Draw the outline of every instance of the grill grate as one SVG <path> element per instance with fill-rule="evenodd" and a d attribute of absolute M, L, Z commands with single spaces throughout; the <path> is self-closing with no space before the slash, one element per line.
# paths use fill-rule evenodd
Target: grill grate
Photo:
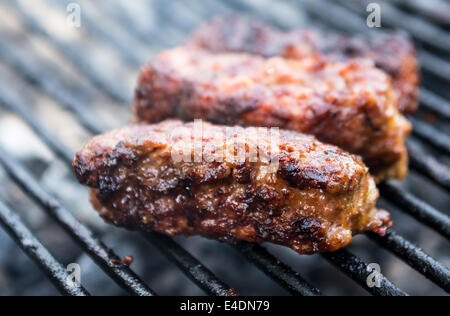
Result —
<path fill-rule="evenodd" d="M 84 288 L 74 287 L 67 283 L 69 276 L 65 269 L 34 236 L 22 222 L 18 216 L 1 201 L 0 202 L 0 223 L 8 232 L 16 242 L 40 267 L 52 281 L 62 294 L 69 296 L 89 296 L 89 294 Z"/>
<path fill-rule="evenodd" d="M 0 150 L 0 162 L 16 183 L 21 186 L 26 193 L 42 206 L 42 207 L 48 214 L 52 218 L 63 227 L 108 275 L 128 292 L 135 295 L 144 295 L 149 296 L 154 294 L 152 290 L 145 284 L 125 265 L 121 265 L 115 264 L 121 260 L 109 249 L 93 236 L 92 232 L 82 224 L 50 194 L 43 190 L 36 179 L 25 169 L 17 162 Z M 34 247 L 28 245 L 25 240 L 21 240 L 21 246 L 26 249 Z M 41 261 L 42 265 L 47 265 L 45 261 Z"/>
<path fill-rule="evenodd" d="M 38 181 L 16 160 L 0 149 L 0 162 L 12 179 L 75 239 L 78 243 L 113 280 L 132 295 L 155 295 L 153 291 L 126 265 L 116 264 L 118 257 L 101 242 L 50 194 L 41 188 Z M 27 80 L 74 114 L 79 122 L 92 134 L 98 134 L 104 129 L 89 113 L 89 109 L 68 90 L 64 80 L 55 80 L 54 76 L 33 66 L 0 39 L 0 57 L 20 72 Z M 16 1 L 7 1 L 20 15 L 29 30 L 42 38 L 57 49 L 106 95 L 121 103 L 127 103 L 129 99 L 125 89 L 92 67 L 89 57 L 80 50 L 70 46 L 54 37 Z M 77 289 L 68 286 L 66 272 L 8 208 L 0 201 L 0 222 L 21 247 L 38 263 L 64 295 L 89 295 L 83 288 Z M 188 277 L 209 295 L 237 295 L 236 291 L 219 279 L 206 267 L 170 238 L 156 233 L 145 233 L 145 237 L 182 270 Z M 294 295 L 320 295 L 320 290 L 312 286 L 286 264 L 280 261 L 261 246 L 242 242 L 232 246 L 281 286 Z M 450 271 L 443 265 L 393 231 L 383 238 L 368 234 L 371 239 L 397 256 L 446 291 L 450 293 Z M 380 186 L 382 196 L 422 223 L 434 229 L 446 239 L 450 239 L 450 220 L 448 216 L 408 192 L 393 182 L 388 182 Z M 369 288 L 366 281 L 370 273 L 365 262 L 345 249 L 332 254 L 324 254 L 323 257 L 372 294 L 377 295 L 408 295 L 382 275 L 380 287 Z M 48 146 L 70 167 L 73 153 L 39 122 L 28 107 L 15 94 L 0 86 L 0 103 L 21 117 Z M 360 18 L 343 7 L 327 1 L 313 1 L 305 0 L 301 4 L 307 11 L 328 21 L 337 21 L 347 31 L 363 31 Z M 428 178 L 448 191 L 450 170 L 433 157 L 425 155 L 417 150 L 418 142 L 414 139 L 410 146 L 412 167 Z M 450 142 L 448 136 L 422 121 L 414 120 L 414 135 L 430 144 L 444 154 L 449 155 Z M 123 59 L 132 65 L 142 64 L 140 57 L 129 49 L 127 44 L 104 32 L 90 18 L 85 17 L 86 27 L 92 30 L 96 36 L 118 51 Z M 431 91 L 424 90 L 421 99 L 424 108 L 434 112 L 444 119 L 449 119 L 450 106 L 448 101 Z M 199 7 L 187 11 L 188 19 L 170 15 L 171 8 L 158 7 L 158 11 L 182 34 L 201 20 L 192 10 L 205 10 Z M 450 69 L 450 64 L 435 54 L 421 52 L 420 56 L 424 69 L 444 79 Z M 142 39 L 146 32 L 132 23 L 129 17 L 114 5 L 108 5 L 113 15 L 128 25 L 134 25 L 129 30 L 134 38 Z M 226 8 L 222 2 L 208 1 L 207 7 L 216 5 L 231 10 L 255 12 L 255 8 L 243 2 L 229 1 Z M 441 41 L 435 42 L 413 28 L 408 30 L 418 39 L 442 50 L 450 51 Z M 162 48 L 171 43 L 170 39 L 155 35 L 160 41 L 157 48 Z M 280 17 L 266 16 L 269 21 L 280 24 Z M 389 12 L 405 14 L 392 7 Z M 335 19 L 329 19 L 329 14 Z"/>

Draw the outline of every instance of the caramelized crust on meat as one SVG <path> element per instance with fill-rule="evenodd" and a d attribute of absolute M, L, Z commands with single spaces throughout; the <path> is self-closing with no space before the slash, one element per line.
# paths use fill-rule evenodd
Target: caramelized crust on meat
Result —
<path fill-rule="evenodd" d="M 364 231 L 371 230 L 383 235 L 391 223 L 389 213 L 375 209 L 378 193 L 374 182 L 360 158 L 344 152 L 336 147 L 320 143 L 313 137 L 281 130 L 278 139 L 278 164 L 272 170 L 262 159 L 250 160 L 250 148 L 257 148 L 259 157 L 272 156 L 275 147 L 272 140 L 262 134 L 257 134 L 258 138 L 241 136 L 252 134 L 250 128 L 216 126 L 206 123 L 202 123 L 202 134 L 194 134 L 194 123 L 184 124 L 180 121 L 166 121 L 156 125 L 136 125 L 113 131 L 94 138 L 74 158 L 74 170 L 80 182 L 91 187 L 92 203 L 106 221 L 122 227 L 147 231 L 155 231 L 171 235 L 193 235 L 197 234 L 227 242 L 242 240 L 253 242 L 271 242 L 287 246 L 300 253 L 308 254 L 327 251 L 334 251 L 349 244 L 354 234 Z M 221 136 L 225 134 L 232 138 L 233 149 L 244 145 L 245 159 L 219 159 L 219 152 L 226 153 L 228 146 Z M 201 160 L 195 160 L 193 140 L 200 141 L 203 156 Z M 192 162 L 172 158 L 182 148 L 187 148 L 185 152 Z"/>
<path fill-rule="evenodd" d="M 352 153 L 361 155 L 373 174 L 381 179 L 393 177 L 402 178 L 407 174 L 407 152 L 404 142 L 410 131 L 410 125 L 397 109 L 398 101 L 389 77 L 375 68 L 369 60 L 357 60 L 338 62 L 316 56 L 297 60 L 278 57 L 269 58 L 241 53 L 212 54 L 204 50 L 189 48 L 179 48 L 162 53 L 142 69 L 134 103 L 135 121 L 153 123 L 169 118 L 177 118 L 187 121 L 199 118 L 220 124 L 248 126 L 274 126 L 316 136 L 319 140 L 336 145 Z"/>
<path fill-rule="evenodd" d="M 420 78 L 415 49 L 412 43 L 404 34 L 392 33 L 375 33 L 370 36 L 349 36 L 334 34 L 327 34 L 311 29 L 302 29 L 285 32 L 276 29 L 262 22 L 234 15 L 228 15 L 213 20 L 197 30 L 190 39 L 188 45 L 203 48 L 215 52 L 225 52 L 229 51 L 244 52 L 261 55 L 266 57 L 281 56 L 289 58 L 303 58 L 321 53 L 339 60 L 346 60 L 352 58 L 368 58 L 374 61 L 375 65 L 390 75 L 393 79 L 393 83 L 400 96 L 399 108 L 402 113 L 409 114 L 414 113 L 418 106 L 418 87 Z"/>

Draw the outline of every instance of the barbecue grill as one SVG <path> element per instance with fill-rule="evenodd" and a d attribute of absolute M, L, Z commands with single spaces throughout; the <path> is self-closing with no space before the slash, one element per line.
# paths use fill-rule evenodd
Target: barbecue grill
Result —
<path fill-rule="evenodd" d="M 213 16 L 231 12 L 244 13 L 256 16 L 283 28 L 295 27 L 305 20 L 323 29 L 331 28 L 350 33 L 377 31 L 368 28 L 365 21 L 367 1 L 328 0 L 280 1 L 241 1 L 237 0 L 171 1 L 156 0 L 139 3 L 144 8 L 134 17 L 124 7 L 125 1 L 91 2 L 81 0 L 81 27 L 73 33 L 83 33 L 87 38 L 68 40 L 49 27 L 54 15 L 66 16 L 66 3 L 62 1 L 44 0 L 26 4 L 22 1 L 3 1 L 0 10 L 11 15 L 11 26 L 0 29 L 0 68 L 13 69 L 18 78 L 9 80 L 3 75 L 0 90 L 0 106 L 4 113 L 12 112 L 26 123 L 46 146 L 71 170 L 71 162 L 75 152 L 39 118 L 36 107 L 10 86 L 20 87 L 21 91 L 34 90 L 73 116 L 74 128 L 80 135 L 97 134 L 110 127 L 114 115 L 121 117 L 128 111 L 132 89 L 139 67 L 160 50 L 181 44 L 191 30 Z M 448 215 L 450 184 L 450 141 L 448 126 L 450 115 L 450 93 L 444 88 L 450 77 L 450 30 L 441 22 L 443 14 L 430 8 L 423 14 L 413 0 L 387 3 L 381 0 L 383 26 L 399 28 L 409 32 L 419 46 L 419 58 L 424 76 L 420 112 L 412 118 L 414 132 L 408 143 L 413 174 L 431 191 L 444 198 L 440 204 L 426 194 L 420 197 L 409 190 L 416 183 L 409 178 L 402 184 L 391 180 L 379 186 L 384 201 L 406 214 L 398 218 L 412 217 L 422 225 L 433 230 L 447 243 L 450 238 L 450 219 Z M 36 175 L 36 166 L 28 166 L 5 148 L 0 150 L 0 163 L 8 177 L 32 200 L 103 270 L 105 274 L 130 295 L 151 296 L 158 294 L 108 247 L 75 214 L 73 209 L 62 202 L 53 191 L 43 186 Z M 91 294 L 83 287 L 73 287 L 69 281 L 69 273 L 64 265 L 56 260 L 16 211 L 16 205 L 7 202 L 6 194 L 2 194 L 0 201 L 0 223 L 8 234 L 39 267 L 63 295 L 87 296 Z M 196 285 L 209 295 L 236 295 L 240 284 L 229 284 L 208 268 L 181 245 L 186 243 L 155 233 L 142 233 L 143 237 L 153 245 Z M 231 247 L 246 258 L 247 266 L 261 271 L 292 295 L 316 296 L 324 293 L 298 271 L 263 246 L 242 242 Z M 450 293 L 450 272 L 445 263 L 435 259 L 397 232 L 396 225 L 384 238 L 368 233 L 367 237 L 427 278 L 446 293 Z M 372 288 L 366 281 L 372 272 L 367 262 L 346 249 L 321 256 L 372 295 L 409 295 L 382 274 L 378 275 L 381 286 Z M 44 45 L 51 50 L 48 56 L 32 51 L 25 52 L 15 45 L 23 42 L 24 31 L 29 35 L 29 46 L 38 48 Z M 91 45 L 100 45 L 110 52 L 100 58 L 114 70 L 102 71 L 94 61 L 99 59 Z M 77 73 L 50 65 L 48 59 L 56 53 L 59 64 L 69 64 Z M 120 67 L 133 69 L 128 79 L 126 70 L 121 71 Z M 46 24 L 38 17 L 42 14 L 49 18 Z M 100 98 L 104 104 L 97 107 L 93 103 Z M 450 3 L 439 0 L 443 7 L 450 8 Z M 145 16 L 152 17 L 152 23 L 146 23 Z M 11 28 L 9 34 L 1 34 L 6 28 Z M 374 248 L 373 244 L 365 242 L 365 247 Z M 447 245 L 444 256 L 449 254 Z"/>

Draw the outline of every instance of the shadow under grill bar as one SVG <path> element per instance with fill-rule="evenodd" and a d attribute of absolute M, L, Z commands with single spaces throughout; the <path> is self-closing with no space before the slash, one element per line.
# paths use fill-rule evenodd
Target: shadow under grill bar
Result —
<path fill-rule="evenodd" d="M 29 258 L 33 260 L 48 277 L 56 287 L 63 295 L 70 296 L 91 296 L 82 286 L 78 287 L 71 284 L 69 275 L 66 269 L 59 263 L 30 231 L 16 214 L 2 201 L 0 201 L 0 224 L 15 242 L 19 245 Z"/>

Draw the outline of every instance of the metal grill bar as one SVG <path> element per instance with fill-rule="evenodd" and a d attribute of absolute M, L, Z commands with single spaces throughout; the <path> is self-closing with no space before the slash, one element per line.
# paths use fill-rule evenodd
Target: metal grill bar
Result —
<path fill-rule="evenodd" d="M 226 14 L 231 12 L 228 6 L 219 0 L 210 0 L 208 1 L 192 1 L 188 4 L 190 9 L 194 11 L 199 15 L 202 20 L 201 22 L 203 21 L 205 17 L 210 16 L 217 16 L 221 14 Z M 187 2 L 183 2 L 181 3 L 185 3 Z M 227 3 L 229 2 L 228 0 Z"/>
<path fill-rule="evenodd" d="M 423 50 L 418 52 L 418 59 L 422 69 L 426 70 L 433 75 L 447 82 L 450 82 L 450 63 L 443 59 L 429 53 Z"/>
<path fill-rule="evenodd" d="M 347 10 L 336 4 L 335 1 L 321 0 L 322 1 L 308 0 L 304 0 L 299 3 L 299 7 L 303 8 L 310 14 L 321 19 L 322 23 L 334 26 L 345 32 L 352 33 L 359 33 L 363 32 L 368 33 L 367 27 L 361 20 L 357 15 L 351 13 Z"/>
<path fill-rule="evenodd" d="M 103 24 L 97 22 L 92 19 L 90 15 L 85 12 L 83 15 L 83 22 L 91 31 L 94 35 L 102 38 L 113 48 L 119 52 L 123 56 L 124 60 L 134 67 L 140 67 L 142 63 L 141 56 L 135 52 L 137 51 L 129 48 L 136 46 L 132 43 L 126 42 L 125 39 L 117 40 L 115 36 L 111 34 L 110 30 L 105 30 L 101 25 Z M 51 3 L 51 6 L 58 7 L 60 9 L 64 9 L 65 3 L 58 0 L 57 1 L 51 0 L 46 2 Z"/>
<path fill-rule="evenodd" d="M 393 253 L 417 271 L 444 289 L 448 293 L 450 293 L 450 270 L 424 252 L 423 250 L 418 247 L 391 230 L 387 234 L 385 237 L 381 237 L 373 233 L 368 233 L 369 238 L 373 239 L 381 246 Z"/>
<path fill-rule="evenodd" d="M 268 13 L 272 10 L 276 10 L 276 6 L 272 5 L 269 10 L 263 9 L 259 9 L 257 13 L 262 16 L 265 20 L 274 25 L 281 28 L 285 27 L 284 20 L 281 20 L 273 15 Z M 244 1 L 234 0 L 228 0 L 227 3 L 230 6 L 237 12 L 242 12 L 255 11 L 257 6 L 253 5 L 250 3 Z"/>
<path fill-rule="evenodd" d="M 427 124 L 420 121 L 412 117 L 409 118 L 413 125 L 413 134 L 426 142 L 431 145 L 435 148 L 448 155 L 450 155 L 450 137 L 440 132 L 436 129 Z"/>
<path fill-rule="evenodd" d="M 40 268 L 47 276 L 62 294 L 68 296 L 90 296 L 90 294 L 82 287 L 73 286 L 69 281 L 70 277 L 66 270 L 48 251 L 36 238 L 23 223 L 19 217 L 2 201 L 0 201 L 0 223 L 10 236 L 21 248 Z"/>
<path fill-rule="evenodd" d="M 164 36 L 162 34 L 159 30 L 155 32 L 151 29 L 149 30 L 145 30 L 139 26 L 133 18 L 123 10 L 116 5 L 105 2 L 98 2 L 98 4 L 103 6 L 106 10 L 110 11 L 117 21 L 120 21 L 120 25 L 126 25 L 135 38 L 141 41 L 148 41 L 152 39 L 156 39 L 155 43 L 152 42 L 152 45 L 155 45 L 157 49 L 161 49 L 165 47 L 170 46 L 174 44 L 170 39 L 170 37 Z M 163 45 L 158 45 L 161 43 Z"/>
<path fill-rule="evenodd" d="M 422 223 L 430 227 L 445 237 L 450 240 L 450 218 L 430 205 L 412 195 L 412 194 L 404 190 L 392 181 L 388 181 L 388 182 L 380 184 L 379 187 L 382 196 L 391 202 L 400 206 L 404 212 L 408 213 Z"/>
<path fill-rule="evenodd" d="M 422 174 L 426 176 L 432 181 L 437 184 L 444 189 L 450 192 L 450 170 L 447 166 L 442 164 L 438 161 L 432 156 L 418 153 L 418 144 L 410 140 L 408 143 L 408 148 L 410 163 L 411 167 L 418 171 Z"/>
<path fill-rule="evenodd" d="M 342 249 L 332 253 L 323 254 L 323 257 L 336 267 L 338 268 L 370 293 L 374 295 L 385 296 L 407 296 L 407 294 L 398 288 L 385 277 L 383 275 L 379 275 L 380 287 L 368 287 L 367 280 L 371 273 L 371 269 L 369 269 L 367 264 L 357 257 L 344 249 Z"/>
<path fill-rule="evenodd" d="M 192 16 L 186 20 L 186 14 L 189 14 L 190 10 L 185 10 L 182 15 L 174 13 L 173 9 L 171 9 L 171 3 L 169 2 L 162 6 L 157 6 L 156 10 L 162 18 L 163 22 L 168 24 L 164 24 L 166 31 L 170 30 L 171 34 L 177 38 L 177 44 L 181 44 L 185 41 L 187 33 L 195 26 Z"/>
<path fill-rule="evenodd" d="M 156 6 L 156 8 L 149 3 L 148 10 L 152 10 L 156 11 L 156 12 L 159 17 L 158 21 L 159 27 L 157 28 L 159 32 L 162 28 L 163 28 L 168 37 L 172 38 L 174 41 L 174 45 L 176 45 L 180 43 L 180 42 L 184 40 L 185 36 L 176 29 L 174 28 L 172 23 L 174 18 L 172 12 L 168 11 L 168 16 L 164 16 L 164 10 L 166 9 L 165 5 L 161 6 Z M 178 21 L 177 19 L 174 20 Z"/>
<path fill-rule="evenodd" d="M 446 26 L 450 26 L 450 3 L 440 0 L 429 0 L 425 1 L 421 0 L 394 0 L 394 3 L 403 7 L 407 8 L 415 13 L 424 15 L 429 18 L 436 22 Z"/>
<path fill-rule="evenodd" d="M 333 26 L 350 33 L 358 33 L 365 32 L 366 34 L 372 32 L 367 26 L 361 18 L 361 17 L 338 5 L 333 1 L 323 0 L 319 1 L 309 0 L 303 0 L 299 5 L 311 14 L 321 19 L 325 23 Z M 444 80 L 449 81 L 450 75 L 450 63 L 441 58 L 438 57 L 421 50 L 418 55 L 420 63 L 423 69 Z"/>
<path fill-rule="evenodd" d="M 450 34 L 436 27 L 432 24 L 422 19 L 403 12 L 387 2 L 383 0 L 379 0 L 376 2 L 382 6 L 383 22 L 393 26 L 398 27 L 407 31 L 417 39 L 428 45 L 439 49 L 450 54 Z M 347 8 L 360 13 L 364 10 L 371 1 L 369 0 L 338 0 L 339 3 Z"/>
<path fill-rule="evenodd" d="M 16 10 L 23 19 L 27 28 L 34 33 L 38 35 L 58 49 L 62 54 L 68 56 L 73 65 L 82 71 L 85 76 L 96 86 L 104 91 L 108 96 L 121 103 L 128 103 L 129 98 L 123 90 L 116 86 L 115 82 L 105 76 L 94 70 L 95 69 L 87 57 L 78 50 L 50 35 L 33 16 L 26 12 L 21 6 L 18 1 L 11 0 L 7 0 L 10 5 Z"/>
<path fill-rule="evenodd" d="M 82 247 L 99 266 L 108 275 L 118 284 L 129 293 L 140 296 L 151 296 L 155 294 L 144 282 L 140 280 L 128 266 L 114 264 L 120 261 L 119 257 L 111 250 L 106 247 L 100 240 L 95 237 L 91 231 L 83 225 L 65 208 L 52 196 L 44 190 L 35 178 L 18 163 L 12 159 L 2 150 L 0 150 L 0 163 L 11 177 L 31 198 L 41 205 L 48 215 L 63 227 L 66 232 L 70 234 L 75 241 Z"/>
<path fill-rule="evenodd" d="M 450 120 L 450 102 L 447 100 L 441 97 L 426 89 L 420 89 L 420 95 L 421 107 L 434 112 L 444 119 Z"/>
<path fill-rule="evenodd" d="M 103 123 L 93 119 L 93 115 L 88 115 L 89 111 L 86 110 L 86 106 L 81 102 L 79 97 L 76 97 L 65 88 L 60 77 L 55 80 L 55 75 L 47 73 L 41 69 L 35 69 L 35 67 L 26 62 L 25 59 L 20 57 L 16 50 L 12 50 L 8 44 L 4 43 L 2 39 L 0 39 L 0 54 L 1 58 L 14 67 L 31 83 L 42 89 L 46 93 L 54 99 L 65 108 L 71 111 L 78 116 L 83 118 L 80 122 L 86 129 L 100 133 L 101 130 L 107 128 L 101 128 Z M 85 92 L 85 96 L 89 93 Z"/>
<path fill-rule="evenodd" d="M 0 86 L 0 103 L 1 103 L 20 117 L 40 136 L 43 141 L 49 145 L 49 147 L 53 148 L 56 153 L 67 161 L 71 161 L 74 156 L 72 152 L 68 148 L 55 139 L 54 135 L 35 119 L 34 114 L 27 109 L 27 108 L 18 97 L 17 95 L 13 94 L 11 90 L 6 89 L 2 86 Z"/>
<path fill-rule="evenodd" d="M 192 10 L 191 10 L 181 1 L 172 1 L 165 4 L 161 6 L 157 6 L 157 10 L 162 14 L 160 15 L 165 17 L 170 18 L 172 26 L 174 21 L 179 31 L 188 32 L 197 24 L 198 20 L 193 14 Z M 181 32 L 178 33 L 182 34 Z"/>
<path fill-rule="evenodd" d="M 195 283 L 207 293 L 218 296 L 238 296 L 239 294 L 232 288 L 219 279 L 208 269 L 169 237 L 156 233 L 149 232 L 142 235 L 169 258 Z"/>
<path fill-rule="evenodd" d="M 240 242 L 233 246 L 233 247 L 246 257 L 250 261 L 254 263 L 262 271 L 276 282 L 289 291 L 292 295 L 311 296 L 317 296 L 321 295 L 320 290 L 312 286 L 297 273 L 293 271 L 290 267 L 283 263 L 265 250 L 264 248 L 256 244 L 244 242 Z"/>

